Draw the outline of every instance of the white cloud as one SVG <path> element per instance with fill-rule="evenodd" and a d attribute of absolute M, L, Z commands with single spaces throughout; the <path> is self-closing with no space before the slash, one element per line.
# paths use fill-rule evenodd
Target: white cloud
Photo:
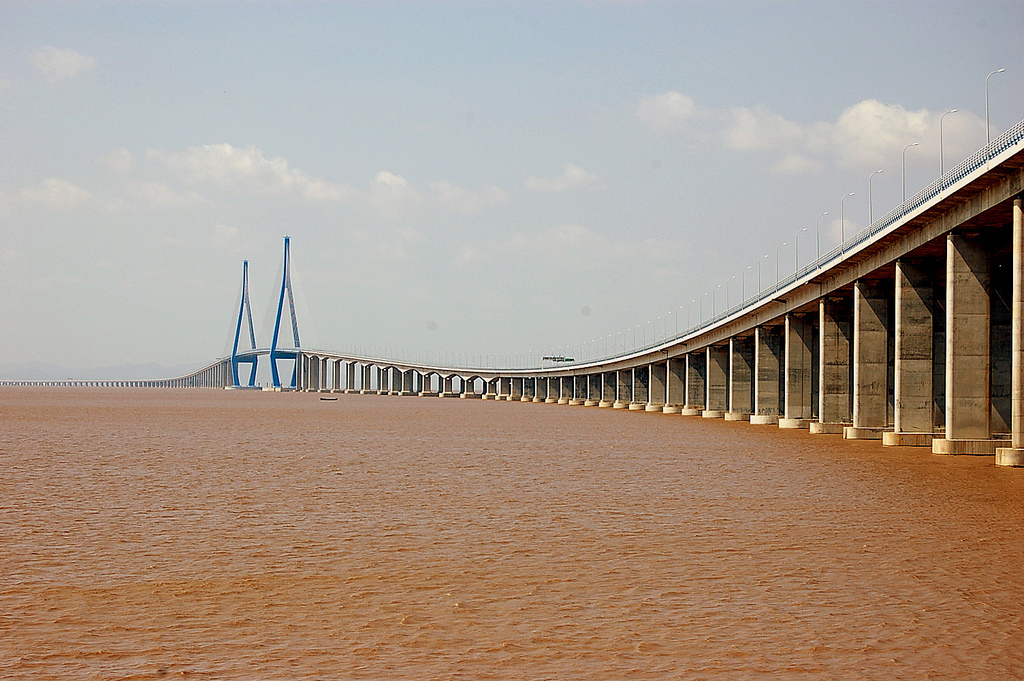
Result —
<path fill-rule="evenodd" d="M 47 46 L 37 50 L 32 54 L 31 63 L 44 77 L 49 83 L 56 83 L 73 77 L 94 68 L 97 61 L 92 57 L 80 54 L 70 50 L 62 50 L 51 46 Z"/>
<path fill-rule="evenodd" d="M 131 171 L 135 166 L 134 156 L 129 149 L 121 147 L 112 150 L 106 154 L 100 157 L 97 161 L 101 166 L 112 172 L 119 174 L 125 174 Z"/>
<path fill-rule="evenodd" d="M 261 197 L 278 196 L 313 202 L 335 203 L 391 217 L 411 214 L 432 207 L 463 213 L 476 212 L 487 206 L 507 200 L 507 194 L 497 187 L 489 186 L 475 192 L 442 179 L 429 184 L 427 190 L 418 189 L 404 177 L 386 170 L 379 171 L 365 189 L 321 179 L 292 167 L 287 159 L 280 157 L 268 157 L 257 147 L 234 148 L 230 143 L 189 148 L 179 153 L 152 149 L 145 153 L 148 161 L 169 171 L 180 180 L 195 185 L 208 185 Z"/>
<path fill-rule="evenodd" d="M 597 181 L 599 177 L 586 171 L 577 165 L 569 163 L 564 168 L 560 175 L 550 178 L 543 178 L 532 176 L 527 179 L 525 184 L 528 189 L 538 192 L 563 192 L 575 188 L 589 185 Z"/>
<path fill-rule="evenodd" d="M 651 239 L 643 239 L 634 241 L 610 239 L 579 224 L 562 224 L 540 232 L 514 235 L 500 246 L 501 250 L 523 252 L 568 258 L 577 263 L 587 263 L 596 267 L 598 263 L 632 260 L 638 257 L 650 261 L 678 261 L 684 249 L 681 243 L 677 242 Z M 624 230 L 631 234 L 635 230 Z"/>
<path fill-rule="evenodd" d="M 469 214 L 478 212 L 487 206 L 507 201 L 509 197 L 506 192 L 495 186 L 488 186 L 477 192 L 467 189 L 443 179 L 429 184 L 436 205 L 454 212 Z"/>
<path fill-rule="evenodd" d="M 800 153 L 792 152 L 786 154 L 770 166 L 769 171 L 774 174 L 783 175 L 796 175 L 807 174 L 824 170 L 825 166 L 821 161 Z"/>
<path fill-rule="evenodd" d="M 290 167 L 288 161 L 282 157 L 267 158 L 260 149 L 253 146 L 237 149 L 229 144 L 220 144 L 189 148 L 182 152 L 171 153 L 153 149 L 146 151 L 146 160 L 165 167 L 185 181 L 198 184 L 212 184 L 221 188 L 263 195 L 271 194 L 289 195 L 314 201 L 340 202 L 351 199 L 356 192 L 352 187 L 327 182 Z"/>
<path fill-rule="evenodd" d="M 834 122 L 818 121 L 805 124 L 791 120 L 762 106 L 752 108 L 736 107 L 717 112 L 702 109 L 690 98 L 674 91 L 642 100 L 638 112 L 640 119 L 655 129 L 679 129 L 684 121 L 698 118 L 713 121 L 720 126 L 720 139 L 725 148 L 735 151 L 774 155 L 778 158 L 769 165 L 769 171 L 778 174 L 800 174 L 821 170 L 828 158 L 843 165 L 861 168 L 880 166 L 897 160 L 904 146 L 916 142 L 921 146 L 918 152 L 927 158 L 938 157 L 939 113 L 924 108 L 914 111 L 897 104 L 887 104 L 871 99 L 849 106 Z M 944 122 L 945 150 L 951 157 L 968 152 L 984 134 L 984 121 L 971 112 L 959 112 Z"/>
<path fill-rule="evenodd" d="M 662 129 L 669 129 L 680 128 L 688 121 L 696 119 L 707 118 L 710 113 L 706 110 L 699 108 L 691 97 L 675 91 L 670 91 L 657 95 L 643 98 L 638 106 L 637 114 L 640 119 L 652 127 Z"/>
<path fill-rule="evenodd" d="M 786 120 L 782 116 L 761 107 L 753 109 L 737 107 L 730 110 L 729 123 L 722 133 L 726 148 L 742 151 L 784 150 L 806 146 L 808 133 L 799 124 Z"/>
<path fill-rule="evenodd" d="M 90 192 L 70 182 L 57 178 L 50 178 L 34 186 L 22 188 L 19 193 L 21 199 L 27 202 L 38 204 L 57 209 L 68 209 L 92 201 L 93 196 Z"/>
<path fill-rule="evenodd" d="M 121 197 L 111 205 L 111 209 L 136 209 L 140 208 L 163 209 L 180 208 L 202 204 L 207 200 L 195 192 L 180 192 L 166 184 L 158 181 L 129 180 L 121 185 Z"/>

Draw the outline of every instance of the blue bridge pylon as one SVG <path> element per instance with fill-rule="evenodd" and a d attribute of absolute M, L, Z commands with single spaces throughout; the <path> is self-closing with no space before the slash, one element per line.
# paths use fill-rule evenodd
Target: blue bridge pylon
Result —
<path fill-rule="evenodd" d="M 293 372 L 288 387 L 294 389 L 296 384 L 300 352 L 300 340 L 290 273 L 290 237 L 285 236 L 284 241 L 283 272 L 271 345 L 268 353 L 270 362 L 273 388 L 282 388 L 278 364 L 279 359 L 294 360 Z M 255 387 L 259 355 L 263 352 L 257 349 L 248 290 L 248 261 L 244 261 L 242 292 L 231 357 L 233 387 Z M 293 343 L 291 348 L 278 348 L 285 297 L 287 296 Z M 243 321 L 246 321 L 249 333 L 250 349 L 239 351 Z M 251 365 L 247 386 L 242 386 L 239 373 L 239 364 L 247 364 Z"/>
<path fill-rule="evenodd" d="M 248 288 L 248 260 L 243 262 L 242 292 L 231 357 L 232 376 L 234 388 L 241 387 L 239 371 L 239 365 L 244 363 L 250 365 L 250 372 L 247 387 L 255 387 L 255 381 L 257 372 L 258 354 L 252 354 L 240 356 L 238 349 L 242 329 L 243 319 L 247 320 L 251 350 L 255 351 L 257 349 Z"/>

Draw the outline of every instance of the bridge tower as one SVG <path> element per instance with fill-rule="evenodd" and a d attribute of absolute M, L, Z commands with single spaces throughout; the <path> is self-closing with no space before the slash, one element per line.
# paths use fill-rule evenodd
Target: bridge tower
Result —
<path fill-rule="evenodd" d="M 295 389 L 300 355 L 300 342 L 290 272 L 290 237 L 286 236 L 284 240 L 283 271 L 281 286 L 278 302 L 272 341 L 269 354 L 273 385 L 276 389 L 282 387 L 277 363 L 278 359 L 294 359 L 294 365 L 289 387 Z M 286 294 L 287 294 L 294 346 L 290 349 L 280 350 L 278 346 L 283 308 Z"/>
<path fill-rule="evenodd" d="M 251 364 L 247 387 L 255 387 L 255 381 L 257 373 L 258 355 L 254 354 L 239 357 L 239 344 L 244 318 L 247 322 L 251 350 L 256 350 L 257 346 L 255 336 L 248 287 L 248 261 L 244 260 L 243 265 L 242 290 L 239 310 L 231 356 L 232 381 L 235 388 L 242 387 L 239 374 L 239 364 Z"/>

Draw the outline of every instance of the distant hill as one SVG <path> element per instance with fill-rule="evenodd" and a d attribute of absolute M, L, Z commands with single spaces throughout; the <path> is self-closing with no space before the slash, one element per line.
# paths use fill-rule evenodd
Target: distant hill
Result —
<path fill-rule="evenodd" d="M 155 363 L 139 364 L 125 364 L 113 366 L 93 368 L 72 368 L 40 362 L 29 362 L 20 364 L 0 365 L 0 380 L 64 380 L 68 379 L 83 380 L 145 380 L 171 378 L 188 374 L 204 366 L 199 364 L 191 364 L 172 366 L 163 366 Z"/>

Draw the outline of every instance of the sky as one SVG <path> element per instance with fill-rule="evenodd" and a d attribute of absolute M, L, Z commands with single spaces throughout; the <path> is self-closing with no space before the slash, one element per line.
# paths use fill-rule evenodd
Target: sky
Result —
<path fill-rule="evenodd" d="M 29 2 L 0 0 L 0 366 L 42 362 L 83 369 L 133 363 L 200 366 L 228 353 L 237 314 L 243 260 L 247 260 L 258 344 L 269 345 L 284 236 L 289 235 L 302 346 L 435 361 L 520 362 L 549 354 L 589 355 L 672 334 L 795 270 L 837 244 L 843 195 L 844 232 L 852 234 L 914 194 L 939 176 L 940 118 L 943 166 L 947 170 L 985 144 L 987 75 L 989 120 L 993 138 L 1024 118 L 1024 10 L 1019 2 L 583 2 L 579 1 L 317 2 Z"/>

